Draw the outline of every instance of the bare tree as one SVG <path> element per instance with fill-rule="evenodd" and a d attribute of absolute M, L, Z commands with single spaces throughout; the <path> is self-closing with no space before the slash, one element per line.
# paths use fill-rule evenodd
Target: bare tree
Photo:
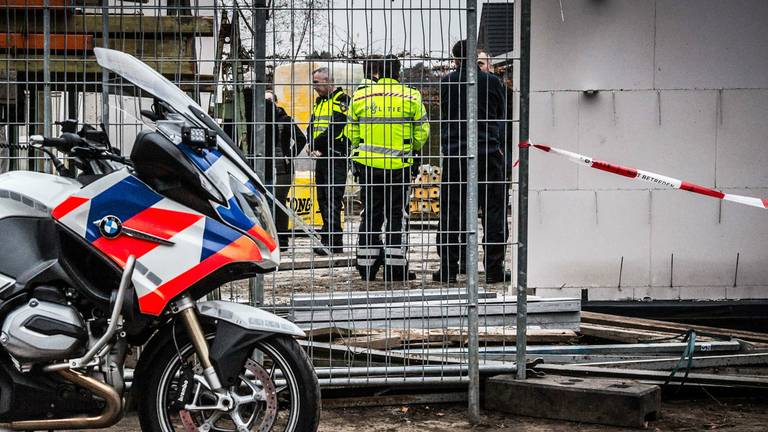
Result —
<path fill-rule="evenodd" d="M 330 0 L 272 0 L 270 10 L 269 21 L 267 27 L 267 52 L 269 57 L 277 59 L 289 59 L 293 60 L 309 54 L 316 49 L 311 46 L 313 40 L 320 38 L 330 38 L 330 22 L 324 15 L 330 13 Z"/>

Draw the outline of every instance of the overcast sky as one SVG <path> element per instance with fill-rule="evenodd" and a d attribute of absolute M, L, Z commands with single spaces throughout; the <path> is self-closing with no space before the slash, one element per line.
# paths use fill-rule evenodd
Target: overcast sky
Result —
<path fill-rule="evenodd" d="M 371 53 L 378 54 L 409 52 L 415 55 L 428 55 L 433 57 L 448 56 L 454 42 L 466 37 L 466 0 L 329 0 L 331 7 L 314 11 L 304 38 L 300 55 L 316 51 L 325 51 L 335 54 L 348 51 L 351 43 L 365 54 Z M 295 10 L 293 21 L 276 19 L 267 31 L 282 34 L 282 40 L 273 46 L 277 52 L 289 46 L 291 29 L 295 35 L 294 46 L 301 38 L 304 21 L 295 15 L 303 13 Z M 478 14 L 478 25 L 483 3 L 488 2 L 480 0 Z M 512 0 L 490 0 L 497 3 L 510 3 Z"/>

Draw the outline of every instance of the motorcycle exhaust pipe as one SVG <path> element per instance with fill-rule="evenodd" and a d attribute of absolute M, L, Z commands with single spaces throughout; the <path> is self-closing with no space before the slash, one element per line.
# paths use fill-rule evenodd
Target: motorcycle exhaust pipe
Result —
<path fill-rule="evenodd" d="M 26 420 L 0 423 L 0 429 L 25 430 L 81 429 L 104 428 L 112 426 L 120 420 L 122 412 L 122 398 L 112 387 L 95 379 L 70 370 L 56 371 L 68 381 L 93 392 L 95 396 L 101 397 L 105 402 L 105 407 L 100 415 L 93 417 L 76 417 L 60 419 Z"/>

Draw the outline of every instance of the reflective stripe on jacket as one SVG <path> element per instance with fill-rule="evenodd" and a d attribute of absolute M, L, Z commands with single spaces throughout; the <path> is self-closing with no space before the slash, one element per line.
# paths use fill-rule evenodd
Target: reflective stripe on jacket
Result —
<path fill-rule="evenodd" d="M 346 135 L 350 138 L 354 149 L 352 157 L 358 163 L 375 168 L 390 169 L 401 169 L 409 166 L 413 163 L 412 152 L 420 150 L 427 141 L 430 128 L 426 108 L 422 102 L 421 93 L 390 78 L 381 78 L 376 83 L 357 90 L 354 94 L 349 111 Z"/>

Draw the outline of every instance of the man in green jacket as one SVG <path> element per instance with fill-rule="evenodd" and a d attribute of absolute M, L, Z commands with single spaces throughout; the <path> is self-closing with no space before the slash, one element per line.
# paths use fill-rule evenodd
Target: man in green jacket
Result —
<path fill-rule="evenodd" d="M 352 157 L 360 180 L 363 208 L 359 232 L 357 256 L 357 267 L 363 280 L 374 280 L 380 266 L 384 266 L 384 279 L 392 281 L 408 280 L 416 277 L 408 271 L 407 252 L 407 202 L 409 198 L 410 167 L 413 163 L 413 153 L 419 151 L 428 140 L 429 128 L 427 113 L 419 91 L 399 83 L 401 65 L 396 56 L 385 56 L 381 63 L 381 75 L 376 83 L 359 89 L 354 94 L 348 116 L 347 132 L 353 148 Z M 382 226 L 386 223 L 382 244 Z"/>

